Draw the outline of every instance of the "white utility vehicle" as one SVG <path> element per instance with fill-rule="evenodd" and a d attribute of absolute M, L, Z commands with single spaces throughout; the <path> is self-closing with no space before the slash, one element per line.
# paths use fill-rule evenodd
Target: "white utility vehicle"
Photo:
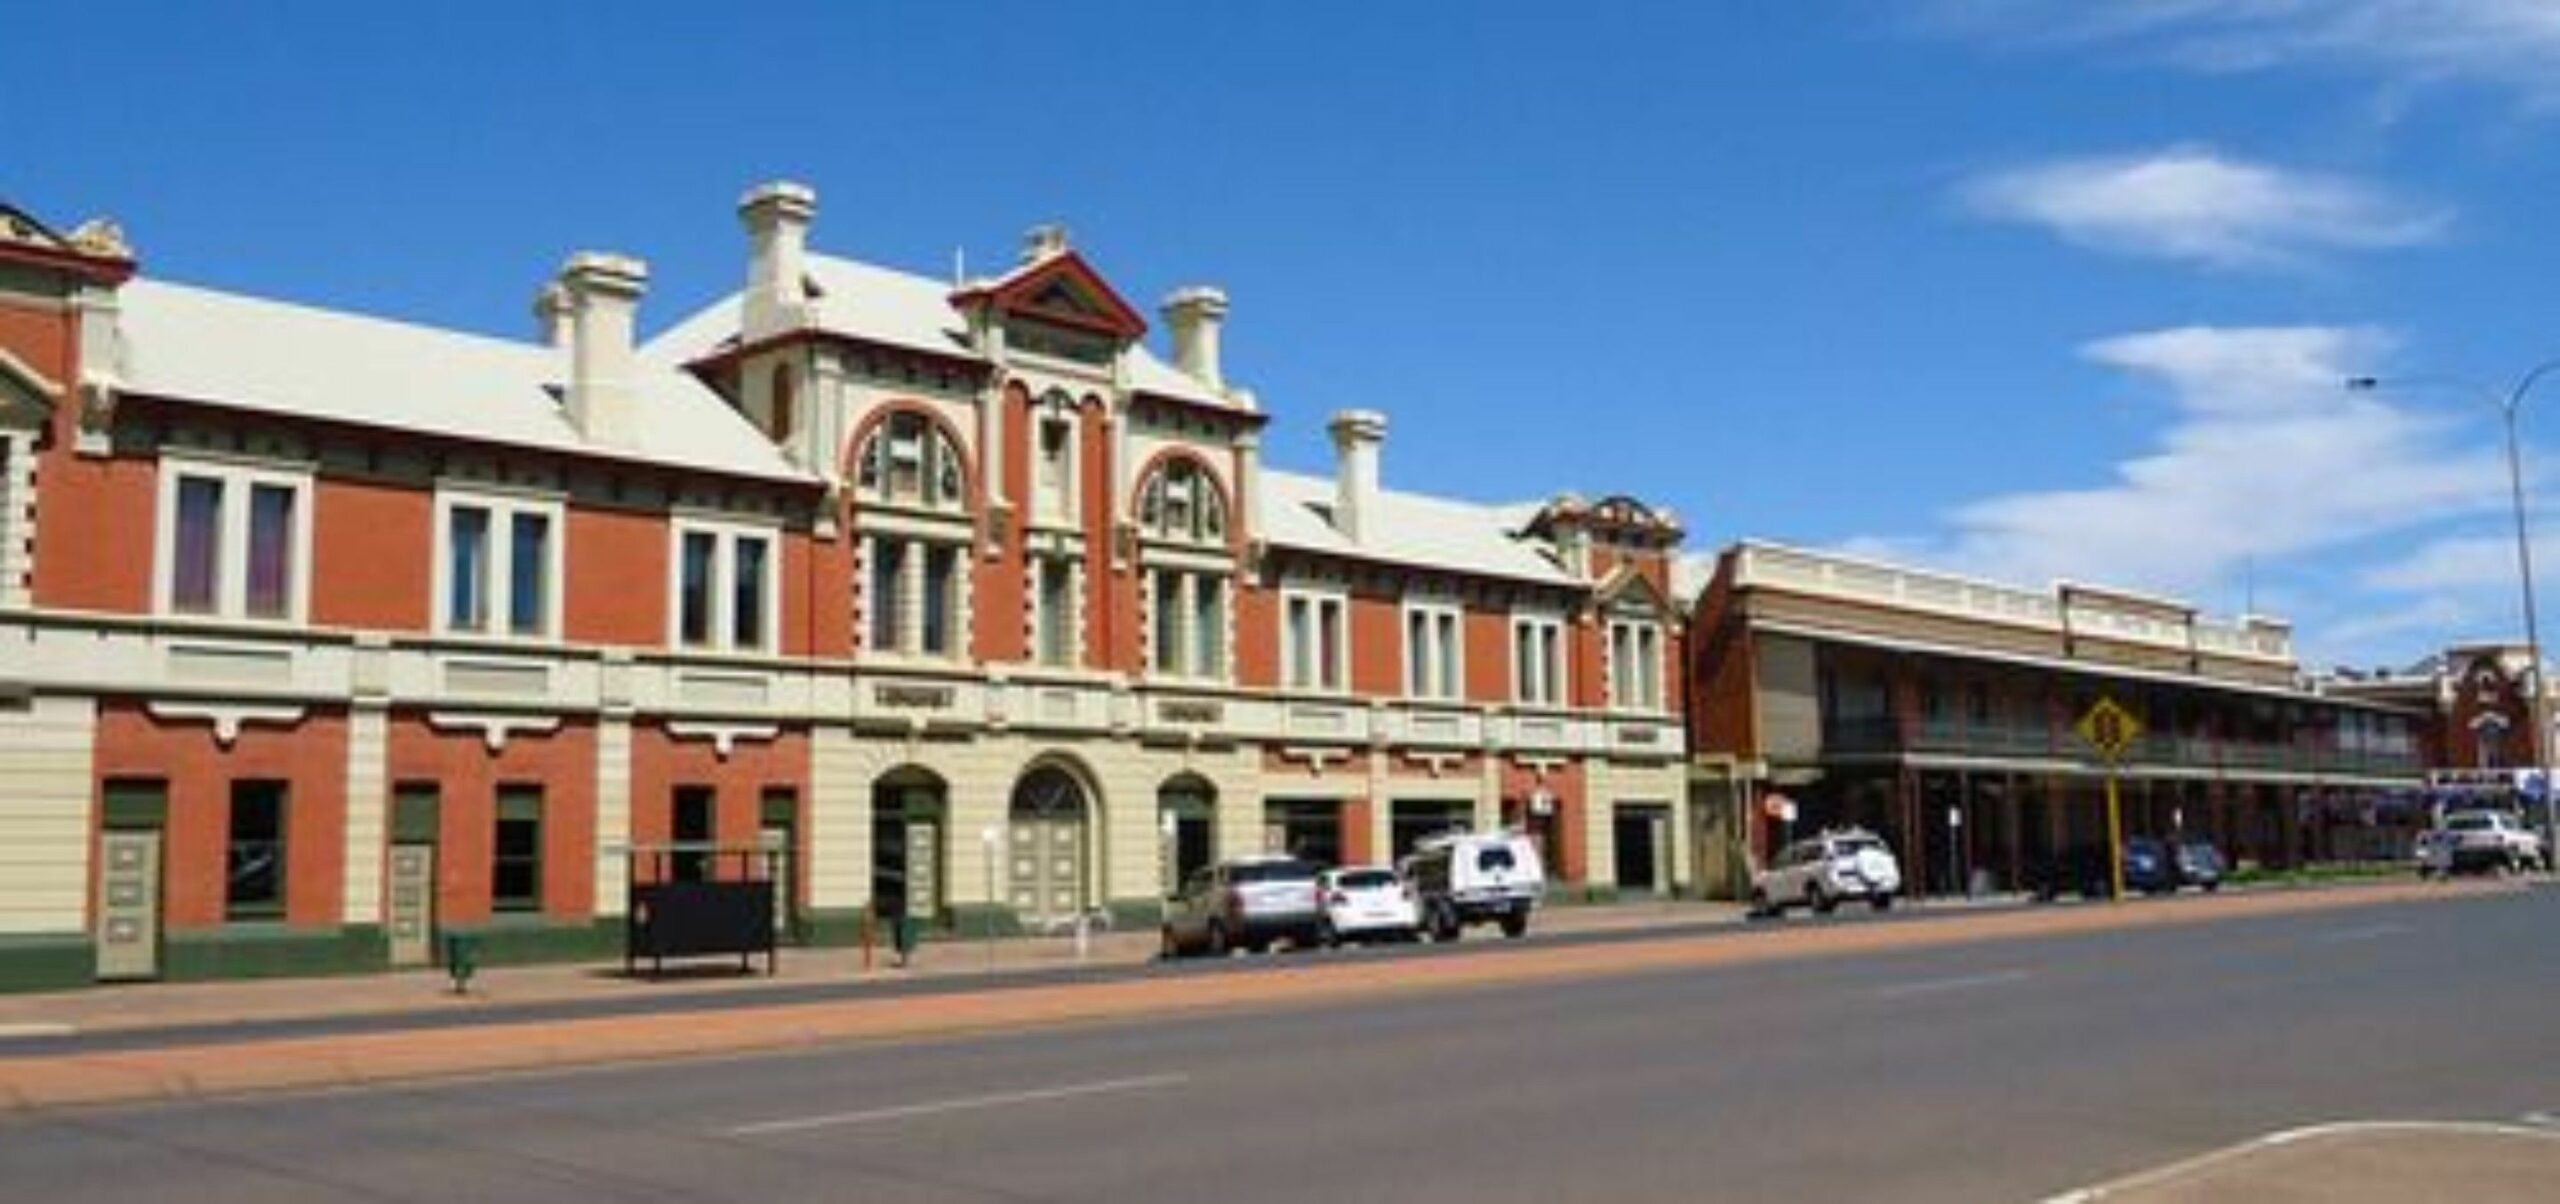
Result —
<path fill-rule="evenodd" d="M 1864 900 L 1876 911 L 1889 908 L 1903 884 L 1897 859 L 1881 839 L 1864 829 L 1832 830 L 1787 846 L 1769 868 L 1756 874 L 1751 899 L 1753 915 L 1771 916 L 1797 905 L 1825 915 L 1845 900 Z"/>
<path fill-rule="evenodd" d="M 1438 941 L 1456 941 L 1465 926 L 1496 922 L 1506 937 L 1517 938 L 1525 935 L 1529 921 L 1544 892 L 1543 863 L 1535 843 L 1518 832 L 1501 831 L 1486 833 L 1452 833 L 1423 839 L 1400 868 L 1416 894 L 1422 930 Z"/>

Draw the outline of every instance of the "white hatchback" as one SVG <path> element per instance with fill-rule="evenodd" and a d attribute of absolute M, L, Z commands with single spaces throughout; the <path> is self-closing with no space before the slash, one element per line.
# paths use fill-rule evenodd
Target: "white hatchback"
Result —
<path fill-rule="evenodd" d="M 1318 877 L 1318 896 L 1322 914 L 1321 941 L 1330 946 L 1348 941 L 1413 940 L 1418 926 L 1418 908 L 1410 887 L 1394 869 L 1382 866 L 1362 866 L 1327 870 Z"/>

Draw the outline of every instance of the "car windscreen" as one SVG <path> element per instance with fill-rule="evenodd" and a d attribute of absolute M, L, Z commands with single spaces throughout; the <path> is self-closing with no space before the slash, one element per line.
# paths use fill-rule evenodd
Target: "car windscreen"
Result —
<path fill-rule="evenodd" d="M 1516 861 L 1513 852 L 1508 847 L 1496 846 L 1479 849 L 1476 856 L 1476 867 L 1480 872 L 1509 871 L 1516 868 Z"/>
<path fill-rule="evenodd" d="M 1371 889 L 1395 887 L 1399 882 L 1393 873 L 1383 870 L 1360 870 L 1341 873 L 1335 878 L 1335 886 L 1344 889 Z"/>
<path fill-rule="evenodd" d="M 1881 841 L 1873 838 L 1852 838 L 1837 841 L 1834 848 L 1839 855 L 1852 856 L 1870 850 L 1882 851 L 1884 847 Z"/>
<path fill-rule="evenodd" d="M 2455 831 L 2479 831 L 2491 829 L 2494 825 L 2493 817 L 2483 814 L 2451 816 L 2446 823 L 2447 829 Z"/>
<path fill-rule="evenodd" d="M 1295 861 L 1273 861 L 1241 864 L 1231 868 L 1229 875 L 1230 881 L 1237 884 L 1303 881 L 1311 881 L 1316 875 L 1316 869 L 1307 863 Z"/>

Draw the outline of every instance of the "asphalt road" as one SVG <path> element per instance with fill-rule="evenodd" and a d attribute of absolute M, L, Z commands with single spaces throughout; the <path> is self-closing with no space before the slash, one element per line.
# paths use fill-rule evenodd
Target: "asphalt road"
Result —
<path fill-rule="evenodd" d="M 425 1086 L 0 1120 L 0 1199 L 248 1201 L 897 1200 L 1377 1200 L 2034 1199 L 2291 1126 L 2352 1119 L 2501 1119 L 2560 1108 L 2560 887 L 2530 892 L 1846 957 L 1613 976 L 1575 983 L 1395 996 L 1350 1007 L 1232 1015 Z"/>

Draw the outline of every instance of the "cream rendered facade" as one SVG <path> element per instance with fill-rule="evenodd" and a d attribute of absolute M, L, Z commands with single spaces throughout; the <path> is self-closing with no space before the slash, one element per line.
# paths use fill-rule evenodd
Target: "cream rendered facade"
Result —
<path fill-rule="evenodd" d="M 1041 232 L 1012 272 L 958 286 L 807 252 L 814 194 L 780 185 L 748 194 L 749 287 L 642 343 L 631 336 L 647 269 L 622 257 L 578 256 L 541 297 L 542 339 L 510 344 L 141 281 L 120 242 L 74 243 L 9 210 L 0 320 L 0 787 L 0 984 L 88 981 L 135 885 L 108 872 L 127 836 L 159 842 L 147 916 L 163 977 L 367 969 L 416 907 L 434 929 L 483 932 L 497 957 L 596 954 L 610 947 L 623 911 L 627 849 L 664 842 L 698 819 L 724 844 L 784 841 L 801 935 L 849 941 L 890 891 L 957 928 L 1053 928 L 1074 914 L 1149 924 L 1178 867 L 1310 840 L 1341 860 L 1385 860 L 1430 825 L 1532 828 L 1563 891 L 1687 890 L 1697 847 L 1683 787 L 1679 613 L 1664 600 L 1678 525 L 1622 499 L 1486 506 L 1384 491 L 1377 475 L 1384 419 L 1364 415 L 1331 479 L 1270 472 L 1260 461 L 1265 411 L 1218 364 L 1223 295 L 1193 288 L 1167 302 L 1171 364 L 1146 351 L 1143 323 L 1055 232 Z M 1310 582 L 1334 595 L 1336 679 L 1292 684 L 1282 663 L 1289 590 Z M 1454 691 L 1405 680 L 1412 600 L 1445 611 Z M 1658 632 L 1652 697 L 1612 680 L 1603 643 L 1630 614 Z M 1552 617 L 1561 635 L 1545 696 L 1523 694 L 1511 629 L 1518 614 Z M 510 522 L 536 552 L 500 566 L 462 548 L 459 511 Z M 536 897 L 511 900 L 493 878 L 496 843 L 538 832 Z M 462 597 L 492 581 L 521 630 L 475 629 Z M 431 849 L 437 869 L 422 906 L 394 851 Z M 272 872 L 275 898 L 243 902 L 242 876 Z M 191 546 L 224 574 L 190 583 Z M 189 506 L 219 506 L 216 526 L 190 530 Z"/>

